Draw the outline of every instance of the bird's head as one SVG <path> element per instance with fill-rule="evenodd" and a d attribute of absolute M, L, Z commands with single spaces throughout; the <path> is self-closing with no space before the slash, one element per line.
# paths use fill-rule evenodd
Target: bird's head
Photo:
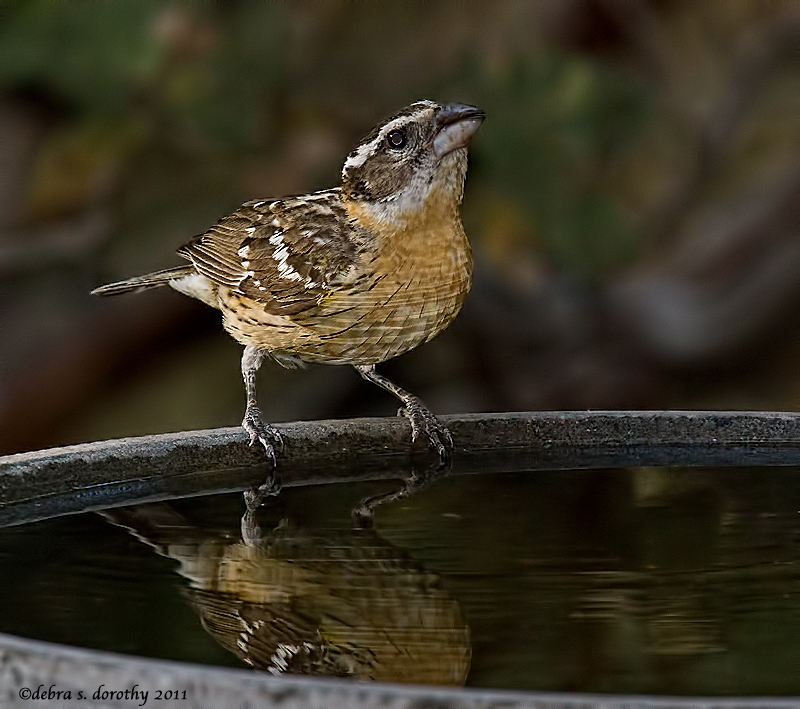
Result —
<path fill-rule="evenodd" d="M 430 196 L 436 194 L 436 202 L 457 209 L 462 197 L 467 163 L 467 145 L 485 117 L 483 110 L 463 104 L 440 104 L 430 101 L 418 101 L 376 126 L 347 158 L 342 173 L 342 196 L 347 201 L 356 202 L 378 221 L 403 221 L 424 208 Z"/>

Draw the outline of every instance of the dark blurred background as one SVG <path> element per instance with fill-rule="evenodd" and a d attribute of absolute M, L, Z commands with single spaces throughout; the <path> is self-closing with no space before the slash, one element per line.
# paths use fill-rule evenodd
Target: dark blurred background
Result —
<path fill-rule="evenodd" d="M 562 0 L 470 2 L 384 2 L 54 3 L 43 0 L 0 4 L 0 454 L 110 437 L 239 424 L 244 404 L 238 345 L 222 331 L 218 313 L 167 289 L 113 299 L 92 298 L 88 291 L 103 283 L 180 263 L 173 250 L 243 201 L 334 187 L 346 154 L 377 121 L 418 98 L 475 103 L 488 117 L 473 143 L 463 216 L 476 256 L 475 286 L 457 322 L 430 344 L 383 366 L 384 372 L 422 397 L 436 413 L 501 410 L 613 408 L 798 408 L 800 404 L 800 69 L 798 59 L 800 5 L 794 0 Z M 396 402 L 346 368 L 317 366 L 295 373 L 267 364 L 259 377 L 260 401 L 268 421 L 394 413 Z"/>

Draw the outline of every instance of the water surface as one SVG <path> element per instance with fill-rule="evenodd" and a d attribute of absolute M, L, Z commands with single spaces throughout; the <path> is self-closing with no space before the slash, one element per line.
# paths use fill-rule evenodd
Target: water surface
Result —
<path fill-rule="evenodd" d="M 251 664 L 269 670 L 519 689 L 672 694 L 785 695 L 800 694 L 800 471 L 793 468 L 641 469 L 547 472 L 449 477 L 411 498 L 377 509 L 374 530 L 354 530 L 349 512 L 361 498 L 398 487 L 390 482 L 291 488 L 258 512 L 258 527 L 242 540 L 240 522 L 244 507 L 239 494 L 187 499 L 101 514 L 83 514 L 0 530 L 0 632 L 146 656 L 241 667 Z"/>

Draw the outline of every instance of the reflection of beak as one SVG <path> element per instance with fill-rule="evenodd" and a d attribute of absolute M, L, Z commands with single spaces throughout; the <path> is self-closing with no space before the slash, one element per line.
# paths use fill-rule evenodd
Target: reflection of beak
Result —
<path fill-rule="evenodd" d="M 437 134 L 433 146 L 436 157 L 440 158 L 458 148 L 466 147 L 472 137 L 480 126 L 485 116 L 484 112 L 477 107 L 461 104 L 447 104 L 442 107 L 436 115 Z"/>

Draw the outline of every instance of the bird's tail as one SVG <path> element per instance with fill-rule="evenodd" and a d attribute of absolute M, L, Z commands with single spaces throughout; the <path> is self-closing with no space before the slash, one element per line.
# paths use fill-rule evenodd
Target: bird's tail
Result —
<path fill-rule="evenodd" d="M 168 282 L 174 279 L 178 279 L 191 274 L 195 271 L 192 266 L 182 266 L 156 272 L 101 286 L 91 291 L 92 294 L 99 295 L 108 296 L 131 292 L 139 291 L 168 284 Z"/>

